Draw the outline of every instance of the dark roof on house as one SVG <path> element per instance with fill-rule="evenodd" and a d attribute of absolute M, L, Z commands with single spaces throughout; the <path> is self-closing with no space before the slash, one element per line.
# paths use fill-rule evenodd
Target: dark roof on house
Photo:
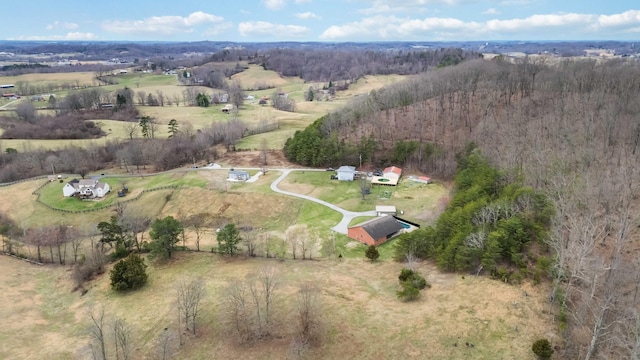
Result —
<path fill-rule="evenodd" d="M 69 184 L 73 184 L 72 185 L 76 183 L 79 183 L 79 180 L 75 178 L 73 179 L 70 181 L 69 180 Z"/>
<path fill-rule="evenodd" d="M 383 216 L 365 222 L 357 225 L 355 225 L 361 227 L 374 239 L 379 239 L 395 233 L 404 228 L 402 226 L 393 216 Z"/>

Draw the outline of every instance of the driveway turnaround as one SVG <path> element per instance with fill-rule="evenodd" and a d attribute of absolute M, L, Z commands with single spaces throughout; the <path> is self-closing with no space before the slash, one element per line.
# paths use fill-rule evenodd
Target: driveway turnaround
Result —
<path fill-rule="evenodd" d="M 304 199 L 318 203 L 339 212 L 343 215 L 342 220 L 331 229 L 346 236 L 349 223 L 356 217 L 365 216 L 376 216 L 376 211 L 374 210 L 363 212 L 353 212 L 345 210 L 337 206 L 322 200 L 309 196 L 282 190 L 278 188 L 278 184 L 285 178 L 286 178 L 293 169 L 281 169 L 282 173 L 270 186 L 272 191 L 279 193 Z"/>

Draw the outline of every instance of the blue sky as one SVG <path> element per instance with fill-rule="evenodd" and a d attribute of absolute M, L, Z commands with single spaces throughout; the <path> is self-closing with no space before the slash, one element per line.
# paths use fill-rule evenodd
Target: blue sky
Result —
<path fill-rule="evenodd" d="M 3 8 L 1 38 L 7 40 L 103 40 L 150 41 L 234 41 L 243 42 L 310 41 L 340 42 L 349 41 L 431 41 L 496 40 L 625 40 L 634 41 L 640 39 L 640 3 L 636 0 L 365 0 L 273 0 L 197 1 L 193 0 L 111 1 L 65 0 L 53 3 L 48 0 L 12 1 Z"/>

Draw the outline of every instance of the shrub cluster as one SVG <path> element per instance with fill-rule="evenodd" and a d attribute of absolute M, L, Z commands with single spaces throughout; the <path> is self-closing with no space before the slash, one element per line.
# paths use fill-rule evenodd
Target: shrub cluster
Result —
<path fill-rule="evenodd" d="M 418 298 L 420 294 L 420 290 L 432 286 L 426 282 L 425 278 L 416 272 L 410 269 L 405 268 L 401 270 L 399 277 L 400 286 L 401 285 L 403 289 L 397 292 L 397 297 L 401 300 L 406 301 L 410 301 Z"/>
<path fill-rule="evenodd" d="M 141 257 L 135 254 L 130 254 L 128 257 L 120 261 L 115 265 L 110 274 L 112 290 L 121 291 L 125 291 L 138 289 L 146 284 L 148 276 L 146 273 L 146 265 Z"/>
<path fill-rule="evenodd" d="M 539 339 L 532 344 L 532 350 L 539 359 L 544 360 L 550 359 L 554 351 L 549 341 L 543 338 L 544 339 Z"/>

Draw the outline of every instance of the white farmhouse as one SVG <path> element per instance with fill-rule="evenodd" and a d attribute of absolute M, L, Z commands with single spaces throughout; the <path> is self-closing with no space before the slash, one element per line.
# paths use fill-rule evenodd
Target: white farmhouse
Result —
<path fill-rule="evenodd" d="M 101 198 L 111 191 L 110 190 L 109 184 L 93 179 L 84 179 L 80 180 L 74 179 L 69 182 L 63 187 L 63 195 L 66 197 L 74 196 L 78 196 L 84 198 Z"/>

